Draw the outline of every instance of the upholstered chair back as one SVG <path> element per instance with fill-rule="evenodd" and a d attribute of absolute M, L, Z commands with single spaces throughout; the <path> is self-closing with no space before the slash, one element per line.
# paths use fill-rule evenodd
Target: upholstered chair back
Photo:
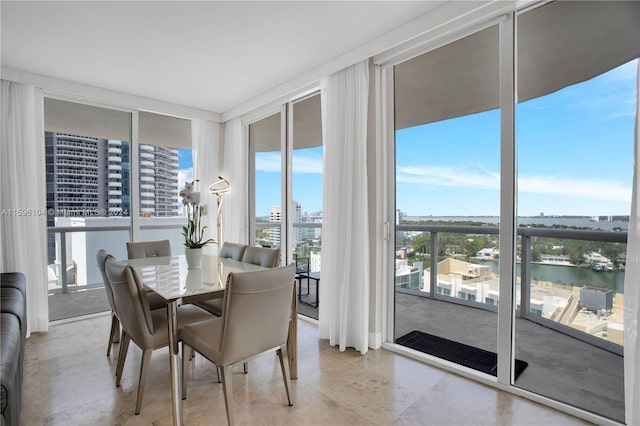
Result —
<path fill-rule="evenodd" d="M 248 245 L 244 244 L 229 242 L 224 242 L 221 248 L 220 248 L 218 256 L 222 258 L 229 258 L 234 260 L 241 261 L 243 257 L 245 250 Z"/>
<path fill-rule="evenodd" d="M 154 328 L 151 313 L 143 287 L 136 271 L 131 266 L 125 265 L 112 258 L 106 260 L 106 274 L 112 288 L 114 300 L 118 317 L 123 328 L 139 347 L 144 348 L 154 347 Z"/>
<path fill-rule="evenodd" d="M 110 283 L 106 274 L 106 263 L 107 259 L 113 259 L 115 258 L 102 248 L 97 254 L 97 261 L 98 267 L 102 275 L 105 289 L 111 309 L 112 311 L 117 313 L 115 309 L 115 305 L 113 295 L 113 291 Z"/>
<path fill-rule="evenodd" d="M 160 240 L 158 241 L 134 242 L 127 242 L 127 249 L 128 259 L 133 259 L 153 257 L 158 257 L 171 256 L 170 240 Z"/>
<path fill-rule="evenodd" d="M 220 346 L 221 350 L 220 365 L 233 364 L 270 349 L 286 344 L 291 311 L 295 270 L 294 264 L 288 266 L 252 272 L 238 273 L 230 273 L 223 303 L 223 331 Z"/>
<path fill-rule="evenodd" d="M 244 252 L 242 259 L 243 262 L 250 263 L 258 265 L 265 267 L 272 268 L 277 266 L 279 262 L 279 249 L 275 248 L 269 248 L 253 246 L 247 246 Z"/>

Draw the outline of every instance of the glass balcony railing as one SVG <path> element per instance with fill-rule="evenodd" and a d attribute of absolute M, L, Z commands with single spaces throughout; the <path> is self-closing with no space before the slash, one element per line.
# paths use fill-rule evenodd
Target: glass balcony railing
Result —
<path fill-rule="evenodd" d="M 322 223 L 310 222 L 299 222 L 293 224 L 293 234 L 290 239 L 292 243 L 292 257 L 297 267 L 297 279 L 299 299 L 298 312 L 309 317 L 318 319 L 318 313 L 320 284 L 321 261 Z M 281 248 L 281 222 L 255 222 L 255 243 L 259 245 L 277 248 Z"/>
<path fill-rule="evenodd" d="M 597 231 L 518 227 L 516 280 L 514 286 L 518 316 L 550 328 L 612 352 L 622 355 L 623 325 L 624 270 L 627 232 Z M 498 227 L 488 226 L 398 225 L 396 229 L 396 291 L 443 300 L 496 312 L 500 301 L 498 266 Z"/>
<path fill-rule="evenodd" d="M 96 254 L 103 248 L 118 259 L 127 259 L 126 243 L 130 240 L 130 218 L 109 218 L 123 225 L 95 226 L 57 226 L 48 228 L 48 286 L 50 317 L 52 321 L 107 311 L 110 309 L 103 288 L 103 279 L 97 265 Z M 158 240 L 169 239 L 173 253 L 183 253 L 182 244 L 183 238 L 180 233 L 184 218 L 141 218 L 141 240 Z"/>

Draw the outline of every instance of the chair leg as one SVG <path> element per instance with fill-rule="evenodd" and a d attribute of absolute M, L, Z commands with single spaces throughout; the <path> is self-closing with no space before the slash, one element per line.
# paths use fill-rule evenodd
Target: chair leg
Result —
<path fill-rule="evenodd" d="M 226 366 L 219 367 L 222 371 L 223 381 L 222 381 L 224 397 L 228 423 L 229 426 L 234 426 L 233 405 L 232 376 L 232 369 L 230 365 L 225 367 Z"/>
<path fill-rule="evenodd" d="M 243 370 L 244 374 L 248 374 L 248 362 L 244 362 L 243 365 Z"/>
<path fill-rule="evenodd" d="M 120 341 L 121 341 L 119 350 L 117 366 L 116 371 L 116 386 L 119 387 L 120 385 L 121 378 L 130 340 L 130 338 L 123 329 Z"/>
<path fill-rule="evenodd" d="M 109 339 L 107 351 L 107 356 L 110 356 L 110 353 L 112 346 L 113 343 L 117 343 L 118 341 L 119 326 L 119 322 L 116 316 L 112 313 L 112 317 L 111 328 L 109 336 Z"/>
<path fill-rule="evenodd" d="M 149 363 L 150 363 L 152 353 L 153 349 L 143 349 L 143 355 L 140 370 L 137 398 L 136 404 L 135 415 L 139 415 L 144 391 L 146 381 L 146 377 Z"/>
<path fill-rule="evenodd" d="M 115 321 L 115 331 L 113 341 L 113 343 L 117 343 L 120 341 L 119 336 L 120 338 L 120 333 L 121 329 L 119 319 L 115 315 L 113 312 L 112 314 Z"/>
<path fill-rule="evenodd" d="M 292 398 L 290 392 L 290 384 L 289 363 L 289 359 L 286 344 L 280 347 L 277 351 L 278 356 L 282 372 L 284 384 L 289 406 L 293 406 Z"/>
<path fill-rule="evenodd" d="M 182 370 L 181 379 L 182 399 L 185 400 L 187 396 L 187 366 L 190 359 L 191 355 L 188 358 L 186 351 L 193 355 L 193 350 L 188 346 L 181 342 L 182 350 L 181 349 L 182 357 Z"/>

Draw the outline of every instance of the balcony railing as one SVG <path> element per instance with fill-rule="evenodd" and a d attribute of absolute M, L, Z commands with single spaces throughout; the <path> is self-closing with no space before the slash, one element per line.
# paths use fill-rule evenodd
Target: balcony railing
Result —
<path fill-rule="evenodd" d="M 49 266 L 50 273 L 49 292 L 55 294 L 70 292 L 69 285 L 74 285 L 76 289 L 102 287 L 102 279 L 98 270 L 95 256 L 100 248 L 104 248 L 119 259 L 126 259 L 126 242 L 130 241 L 131 229 L 130 225 L 110 226 L 58 226 L 48 227 L 48 233 L 51 237 L 49 243 L 50 258 L 56 258 Z M 152 240 L 169 239 L 172 247 L 172 252 L 179 253 L 183 238 L 180 234 L 183 218 L 165 218 L 161 219 L 148 219 L 154 222 L 146 224 L 141 223 L 141 240 Z M 122 218 L 123 222 L 128 223 L 130 218 Z M 99 237 L 90 234 L 100 233 Z"/>
<path fill-rule="evenodd" d="M 608 340 L 596 335 L 607 329 L 607 323 L 601 321 L 600 327 L 593 327 L 589 330 L 580 331 L 581 327 L 569 325 L 569 319 L 576 315 L 581 306 L 580 293 L 576 293 L 578 286 L 574 283 L 555 284 L 549 281 L 544 284 L 550 286 L 546 291 L 556 288 L 566 293 L 566 304 L 561 304 L 553 315 L 543 316 L 540 306 L 532 306 L 532 288 L 540 292 L 545 290 L 538 287 L 532 287 L 533 243 L 534 238 L 546 238 L 558 240 L 572 240 L 605 243 L 627 244 L 627 232 L 621 232 L 521 227 L 516 230 L 519 238 L 519 258 L 520 272 L 513 284 L 516 297 L 517 314 L 521 317 L 620 355 L 623 347 L 616 341 L 622 338 Z M 483 296 L 479 301 L 475 293 L 488 277 L 473 271 L 468 274 L 462 274 L 457 286 L 446 281 L 438 271 L 439 256 L 445 258 L 450 256 L 440 256 L 443 250 L 439 242 L 442 234 L 461 234 L 471 236 L 498 236 L 499 228 L 495 226 L 416 225 L 396 225 L 396 232 L 429 233 L 428 246 L 428 255 L 426 243 L 422 253 L 418 253 L 418 257 L 428 258 L 428 268 L 425 264 L 424 277 L 423 290 L 411 284 L 411 277 L 407 274 L 396 277 L 396 291 L 437 299 L 497 312 L 500 292 L 485 284 Z M 608 290 L 595 288 L 595 296 L 609 297 L 609 306 L 612 302 L 612 296 Z M 580 268 L 576 266 L 549 266 L 553 268 Z M 471 259 L 467 265 L 474 265 L 475 259 Z M 611 334 L 619 332 L 612 327 Z M 593 314 L 600 318 L 600 311 Z M 459 291 L 452 293 L 454 287 Z M 582 284 L 586 289 L 590 286 Z"/>

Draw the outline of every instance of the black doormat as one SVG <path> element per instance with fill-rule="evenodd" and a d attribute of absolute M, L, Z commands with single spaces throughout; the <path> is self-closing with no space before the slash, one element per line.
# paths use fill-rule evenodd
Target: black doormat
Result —
<path fill-rule="evenodd" d="M 440 358 L 495 376 L 497 376 L 497 354 L 492 352 L 429 334 L 415 330 L 395 340 L 397 344 Z M 527 362 L 515 359 L 515 381 L 528 365 Z"/>

